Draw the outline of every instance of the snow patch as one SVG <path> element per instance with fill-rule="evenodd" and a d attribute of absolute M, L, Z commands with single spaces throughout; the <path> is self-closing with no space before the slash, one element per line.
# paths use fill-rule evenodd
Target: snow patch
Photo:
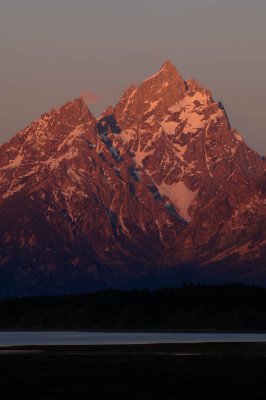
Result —
<path fill-rule="evenodd" d="M 164 121 L 160 123 L 165 133 L 169 135 L 174 135 L 177 127 L 178 127 L 179 123 L 174 121 L 165 121 L 164 119 Z"/>
<path fill-rule="evenodd" d="M 158 220 L 159 219 L 155 219 L 155 224 L 157 225 L 158 229 L 161 242 L 163 242 L 163 237 L 160 224 Z"/>
<path fill-rule="evenodd" d="M 154 101 L 150 103 L 150 107 L 149 108 L 145 113 L 146 114 L 151 112 L 155 110 L 158 105 L 161 101 L 161 99 Z"/>
<path fill-rule="evenodd" d="M 169 185 L 164 182 L 159 186 L 160 193 L 168 197 L 177 208 L 181 217 L 183 217 L 186 221 L 190 222 L 192 218 L 189 214 L 189 209 L 194 201 L 198 191 L 194 191 L 194 192 L 187 188 L 184 182 L 180 181 Z"/>
<path fill-rule="evenodd" d="M 3 195 L 3 199 L 5 199 L 12 196 L 13 195 L 18 192 L 22 190 L 25 185 L 26 184 L 19 184 L 15 186 L 12 186 L 10 189 L 10 190 Z"/>
<path fill-rule="evenodd" d="M 239 133 L 235 132 L 234 131 L 234 135 L 236 139 L 240 142 L 243 142 L 243 138 L 242 137 Z"/>
<path fill-rule="evenodd" d="M 133 98 L 137 92 L 137 88 L 135 89 L 134 89 L 128 98 L 126 105 L 123 111 L 123 114 L 126 112 Z"/>
<path fill-rule="evenodd" d="M 186 96 L 180 101 L 168 109 L 170 113 L 179 113 L 179 122 L 185 122 L 185 125 L 183 129 L 183 133 L 194 133 L 198 130 L 206 126 L 206 121 L 204 118 L 203 112 L 208 104 L 208 97 L 205 93 L 197 92 L 192 96 Z"/>
<path fill-rule="evenodd" d="M 134 138 L 135 133 L 136 133 L 134 129 L 126 129 L 121 132 L 120 136 L 124 142 L 129 143 L 132 138 Z"/>
<path fill-rule="evenodd" d="M 153 125 L 156 121 L 156 119 L 154 115 L 150 115 L 149 117 L 145 119 L 145 122 L 150 125 Z"/>
<path fill-rule="evenodd" d="M 10 160 L 9 164 L 3 167 L 2 166 L 2 170 L 10 169 L 18 167 L 22 162 L 24 158 L 25 157 L 21 154 L 18 154 L 16 158 L 14 160 Z"/>

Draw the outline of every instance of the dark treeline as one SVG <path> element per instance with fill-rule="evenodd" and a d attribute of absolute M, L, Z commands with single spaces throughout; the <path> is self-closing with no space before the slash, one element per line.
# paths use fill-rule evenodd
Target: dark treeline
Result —
<path fill-rule="evenodd" d="M 112 290 L 72 296 L 52 297 L 33 297 L 9 299 L 0 302 L 0 329 L 63 329 L 136 330 L 248 330 L 266 330 L 266 289 L 233 284 L 229 285 L 213 286 L 188 285 L 181 288 L 169 288 L 152 291 L 148 290 L 134 290 L 128 291 Z"/>

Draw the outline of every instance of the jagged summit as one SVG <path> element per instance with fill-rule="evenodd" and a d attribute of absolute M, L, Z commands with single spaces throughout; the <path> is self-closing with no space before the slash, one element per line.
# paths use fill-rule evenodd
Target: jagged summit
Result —
<path fill-rule="evenodd" d="M 171 60 L 167 60 L 165 61 L 164 61 L 162 65 L 160 70 L 166 69 L 169 70 L 176 70 L 176 68 L 174 64 L 173 64 Z"/>
<path fill-rule="evenodd" d="M 43 115 L 0 147 L 0 293 L 36 294 L 81 291 L 107 286 L 148 284 L 153 277 L 160 280 L 161 274 L 182 274 L 183 270 L 187 281 L 195 279 L 193 266 L 199 267 L 211 265 L 212 271 L 221 270 L 221 277 L 230 276 L 237 266 L 237 277 L 253 275 L 266 284 L 266 275 L 258 271 L 258 266 L 263 269 L 266 257 L 266 162 L 247 146 L 236 130 L 231 128 L 224 107 L 213 99 L 210 92 L 193 79 L 185 81 L 171 62 L 166 61 L 158 72 L 137 86 L 130 86 L 115 107 L 108 107 L 96 121 L 82 98 L 74 100 Z"/>
<path fill-rule="evenodd" d="M 147 78 L 144 82 L 146 82 L 156 78 L 156 79 L 160 79 L 162 82 L 173 81 L 173 82 L 183 80 L 181 75 L 178 71 L 174 64 L 171 61 L 167 60 L 162 65 L 159 71 L 157 72 L 153 75 Z"/>
<path fill-rule="evenodd" d="M 64 139 L 74 130 L 80 125 L 89 124 L 96 121 L 95 119 L 82 98 L 78 98 L 68 102 L 60 107 L 53 108 L 48 112 L 42 115 L 28 126 L 12 138 L 8 143 L 4 144 L 0 147 L 0 151 L 5 152 L 5 157 L 0 160 L 0 166 L 6 165 L 6 168 L 9 168 L 8 164 L 15 165 L 20 165 L 19 161 L 33 157 L 38 161 L 48 148 L 55 152 L 57 144 L 64 138 Z"/>
<path fill-rule="evenodd" d="M 84 99 L 85 98 L 79 97 L 65 103 L 61 106 L 52 108 L 49 112 L 42 115 L 39 119 L 47 119 L 53 117 L 63 116 L 71 122 L 71 120 L 75 123 L 77 119 L 83 122 L 87 121 L 88 118 L 92 118 L 93 116 L 88 107 Z"/>
<path fill-rule="evenodd" d="M 123 114 L 123 124 L 129 124 L 133 116 L 137 116 L 140 120 L 146 115 L 150 114 L 156 110 L 158 116 L 165 114 L 170 106 L 171 106 L 184 97 L 186 89 L 185 83 L 182 77 L 178 72 L 175 67 L 170 61 L 166 61 L 158 72 L 145 80 L 137 87 L 132 85 L 128 88 L 115 108 L 115 113 L 120 120 Z"/>

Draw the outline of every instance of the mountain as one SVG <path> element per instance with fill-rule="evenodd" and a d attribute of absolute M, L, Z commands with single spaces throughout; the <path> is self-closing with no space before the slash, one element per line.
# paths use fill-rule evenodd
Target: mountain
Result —
<path fill-rule="evenodd" d="M 185 81 L 171 62 L 167 61 L 156 74 L 147 79 L 138 87 L 130 86 L 115 107 L 110 107 L 96 120 L 82 99 L 77 99 L 43 115 L 0 147 L 0 291 L 3 296 L 76 292 L 94 290 L 104 287 L 131 287 L 144 285 L 159 286 L 198 280 L 206 281 L 233 280 L 266 284 L 266 161 L 247 146 L 238 132 L 232 128 L 222 103 L 214 101 L 210 92 L 194 80 Z"/>

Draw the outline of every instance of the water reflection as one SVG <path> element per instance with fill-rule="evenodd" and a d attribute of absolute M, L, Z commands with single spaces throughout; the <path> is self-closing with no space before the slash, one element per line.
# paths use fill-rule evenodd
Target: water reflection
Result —
<path fill-rule="evenodd" d="M 225 343 L 232 342 L 266 342 L 266 333 L 179 333 L 167 333 L 133 332 L 65 332 L 0 332 L 0 347 L 10 346 L 51 345 L 105 345 L 128 344 L 137 344 L 192 343 L 216 343 L 221 342 Z"/>

